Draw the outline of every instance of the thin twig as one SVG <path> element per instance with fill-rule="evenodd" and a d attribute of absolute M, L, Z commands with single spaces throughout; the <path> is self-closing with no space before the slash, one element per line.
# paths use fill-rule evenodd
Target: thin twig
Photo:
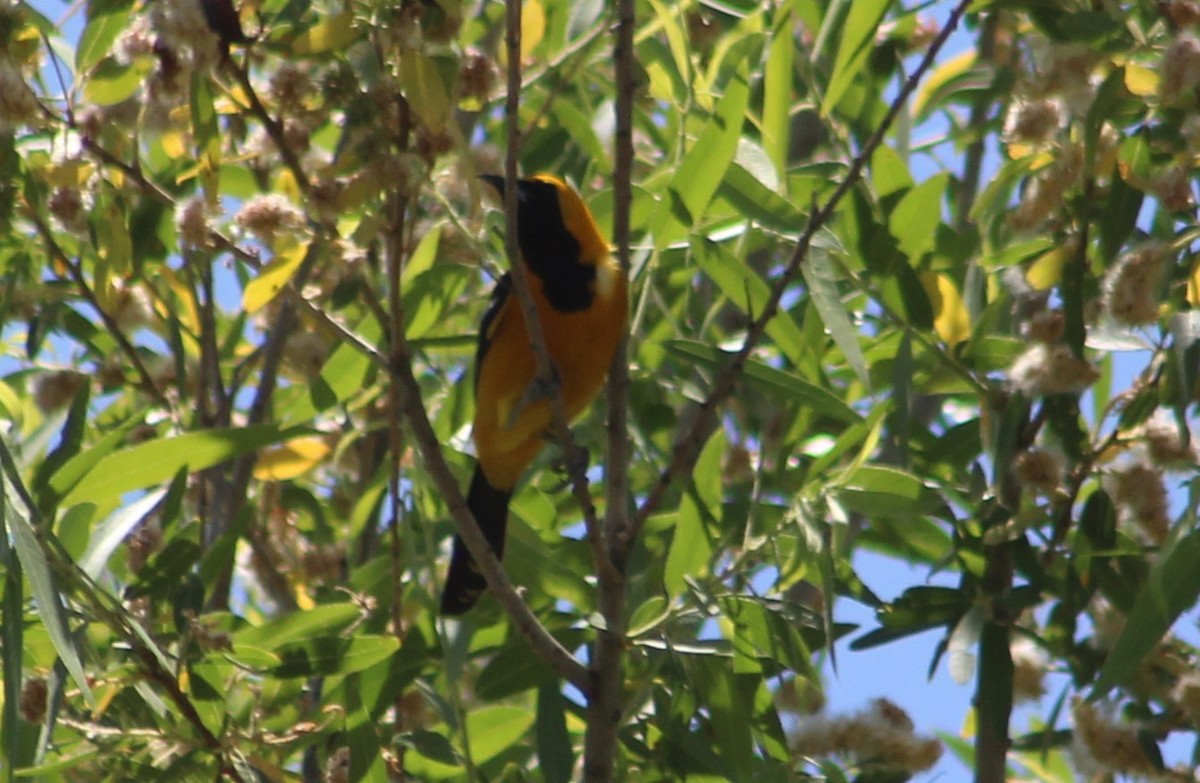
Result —
<path fill-rule="evenodd" d="M 731 393 L 750 355 L 765 333 L 767 325 L 777 312 L 784 293 L 801 268 L 816 233 L 829 222 L 841 200 L 857 184 L 868 161 L 934 61 L 970 5 L 972 0 L 962 0 L 950 14 L 946 24 L 931 45 L 919 65 L 906 80 L 877 129 L 854 159 L 846 175 L 824 205 L 812 212 L 790 260 L 777 279 L 759 317 L 749 325 L 743 344 L 722 373 L 715 379 L 712 389 L 700 405 L 692 424 L 679 441 L 668 467 L 661 472 L 657 481 L 639 508 L 627 535 L 632 540 L 649 517 L 662 503 L 671 484 L 688 470 L 716 424 L 718 407 Z"/>
<path fill-rule="evenodd" d="M 259 98 L 250 80 L 248 71 L 234 62 L 232 58 L 226 58 L 226 68 L 234 75 L 250 104 L 249 109 L 257 117 L 279 153 L 284 164 L 292 173 L 301 192 L 308 194 L 312 186 L 296 152 L 287 144 L 282 123 L 273 118 Z"/>
<path fill-rule="evenodd" d="M 551 431 L 563 455 L 575 499 L 579 503 L 594 561 L 599 571 L 611 568 L 598 518 L 588 487 L 582 450 L 574 439 L 546 344 L 544 332 L 533 296 L 527 268 L 521 260 L 518 242 L 517 210 L 518 164 L 521 141 L 519 122 L 519 103 L 521 88 L 520 24 L 521 16 L 521 0 L 506 0 L 507 85 L 506 116 L 507 148 L 505 166 L 505 187 L 504 200 L 506 220 L 505 248 L 520 309 L 537 367 L 535 382 L 540 389 L 550 390 L 547 395 L 551 416 Z"/>
<path fill-rule="evenodd" d="M 421 402 L 420 389 L 412 371 L 412 358 L 406 348 L 401 351 L 397 362 L 390 370 L 393 380 L 403 387 L 402 402 L 413 440 L 423 459 L 425 469 L 446 501 L 459 534 L 486 580 L 495 598 L 508 615 L 517 631 L 525 637 L 536 654 L 546 662 L 556 674 L 586 694 L 592 690 L 587 670 L 544 627 L 520 597 L 466 505 L 465 498 L 441 451 L 441 444 Z"/>
<path fill-rule="evenodd" d="M 597 606 L 605 624 L 597 631 L 592 650 L 590 671 L 595 689 L 588 702 L 584 750 L 584 780 L 594 783 L 609 783 L 613 778 L 616 759 L 616 746 L 624 703 L 624 645 L 626 634 L 626 593 L 625 570 L 633 540 L 629 535 L 630 513 L 629 465 L 631 460 L 631 445 L 628 430 L 628 403 L 629 391 L 628 350 L 629 334 L 627 326 L 614 355 L 608 379 L 608 452 L 605 467 L 606 508 L 604 531 L 609 569 L 598 568 Z M 616 89 L 616 112 L 613 237 L 622 274 L 628 279 L 631 270 L 630 233 L 632 195 L 631 182 L 634 156 L 632 140 L 633 98 L 636 87 L 633 44 L 636 23 L 635 0 L 620 0 L 617 7 L 614 53 Z"/>
<path fill-rule="evenodd" d="M 94 291 L 88 283 L 78 262 L 68 257 L 55 239 L 48 225 L 34 210 L 30 209 L 29 214 L 52 257 L 66 267 L 72 280 L 86 301 L 97 311 L 107 330 L 116 341 L 121 351 L 137 373 L 144 388 L 158 404 L 170 410 L 170 402 L 151 376 L 133 345 L 124 334 L 118 323 L 101 305 Z"/>

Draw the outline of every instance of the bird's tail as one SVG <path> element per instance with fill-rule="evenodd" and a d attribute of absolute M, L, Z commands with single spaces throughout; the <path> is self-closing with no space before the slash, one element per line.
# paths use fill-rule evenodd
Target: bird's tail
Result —
<path fill-rule="evenodd" d="M 470 484 L 466 500 L 468 506 L 497 557 L 502 558 L 505 540 L 508 506 L 512 491 L 497 489 L 489 483 L 481 468 L 477 465 Z M 456 535 L 453 542 L 452 556 L 441 600 L 440 610 L 443 615 L 459 615 L 470 609 L 487 587 L 486 581 L 460 537 Z"/>

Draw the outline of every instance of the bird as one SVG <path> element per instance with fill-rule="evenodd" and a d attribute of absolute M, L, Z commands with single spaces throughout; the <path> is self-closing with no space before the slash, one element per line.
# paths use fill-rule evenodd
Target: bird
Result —
<path fill-rule="evenodd" d="M 602 387 L 628 320 L 627 280 L 584 201 L 572 187 L 555 175 L 540 174 L 517 180 L 517 244 L 538 313 L 555 380 L 568 420 L 574 420 L 586 409 Z M 480 326 L 475 359 L 475 412 L 472 434 L 477 460 L 467 491 L 466 503 L 498 558 L 503 556 L 509 501 L 524 472 L 549 440 L 552 423 L 550 401 L 545 392 L 538 392 L 537 366 L 510 271 L 498 279 Z M 460 537 L 456 534 L 440 605 L 442 615 L 457 616 L 471 609 L 488 585 Z M 503 195 L 506 179 L 484 174 L 481 178 Z"/>

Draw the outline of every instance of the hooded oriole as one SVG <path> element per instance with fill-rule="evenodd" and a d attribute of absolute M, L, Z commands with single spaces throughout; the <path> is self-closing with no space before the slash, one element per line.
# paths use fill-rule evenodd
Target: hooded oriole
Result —
<path fill-rule="evenodd" d="M 578 416 L 600 390 L 627 321 L 627 282 L 583 201 L 575 191 L 558 178 L 543 174 L 517 181 L 519 249 L 528 277 L 551 361 L 568 420 Z M 498 281 L 481 324 L 476 355 L 474 439 L 478 461 L 467 493 L 467 504 L 498 557 L 503 553 L 509 500 L 520 477 L 545 444 L 551 425 L 550 402 L 530 393 L 538 368 L 511 277 L 508 272 Z M 441 604 L 442 614 L 459 614 L 468 610 L 487 586 L 461 539 L 456 535 Z M 487 175 L 483 179 L 504 194 L 504 178 Z"/>

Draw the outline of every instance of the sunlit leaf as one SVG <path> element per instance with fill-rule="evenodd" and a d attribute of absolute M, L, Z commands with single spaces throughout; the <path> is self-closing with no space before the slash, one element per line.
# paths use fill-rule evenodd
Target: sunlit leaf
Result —
<path fill-rule="evenodd" d="M 284 481 L 295 478 L 311 470 L 323 462 L 332 449 L 326 439 L 320 436 L 305 436 L 263 449 L 256 460 L 253 472 L 254 477 L 260 480 Z"/>
<path fill-rule="evenodd" d="M 94 698 L 84 671 L 76 640 L 71 633 L 55 578 L 38 533 L 34 529 L 22 501 L 6 476 L 0 483 L 3 494 L 0 520 L 11 539 L 11 546 L 19 560 L 44 628 L 49 635 L 55 650 L 74 682 L 90 704 Z M 15 621 L 6 616 L 6 623 Z"/>
<path fill-rule="evenodd" d="M 278 441 L 293 433 L 269 424 L 222 430 L 197 431 L 175 437 L 149 441 L 110 454 L 102 459 L 71 488 L 62 502 L 67 505 L 82 502 L 91 502 L 102 508 L 129 492 L 158 484 L 169 479 L 181 468 L 197 471 Z"/>
<path fill-rule="evenodd" d="M 829 116 L 852 85 L 872 49 L 877 30 L 891 4 L 890 0 L 855 0 L 850 7 L 841 35 L 833 68 L 821 106 L 821 116 Z"/>
<path fill-rule="evenodd" d="M 522 59 L 529 58 L 542 40 L 546 31 L 546 13 L 541 0 L 523 0 L 521 7 L 521 46 L 520 51 Z"/>
<path fill-rule="evenodd" d="M 109 51 L 117 37 L 127 27 L 132 4 L 129 0 L 103 0 L 87 4 L 88 19 L 81 34 L 76 48 L 75 67 L 78 72 L 84 72 L 102 59 Z"/>
<path fill-rule="evenodd" d="M 257 277 L 248 283 L 243 291 L 242 306 L 247 313 L 254 313 L 273 300 L 288 283 L 309 252 L 310 243 L 304 242 L 292 246 L 278 253 L 272 261 L 261 269 Z"/>
<path fill-rule="evenodd" d="M 971 327 L 970 318 L 965 304 L 953 280 L 945 274 L 930 272 L 922 274 L 921 278 L 934 310 L 934 329 L 943 342 L 952 348 L 971 337 Z"/>
<path fill-rule="evenodd" d="M 1123 66 L 1124 74 L 1124 86 L 1134 95 L 1140 97 L 1149 97 L 1157 95 L 1159 91 L 1160 80 L 1158 72 L 1145 66 L 1132 62 L 1128 62 Z"/>
<path fill-rule="evenodd" d="M 330 16 L 315 24 L 293 39 L 291 46 L 293 52 L 297 55 L 311 55 L 323 53 L 344 47 L 355 39 L 356 34 L 353 23 L 353 14 L 347 11 Z"/>
<path fill-rule="evenodd" d="M 697 141 L 688 151 L 682 163 L 677 167 L 653 221 L 656 245 L 661 248 L 673 241 L 680 229 L 686 229 L 698 221 L 720 184 L 737 148 L 749 95 L 749 86 L 744 73 L 740 72 L 732 77 L 716 107 L 714 115 L 705 126 Z"/>
<path fill-rule="evenodd" d="M 945 100 L 946 96 L 954 87 L 959 86 L 976 65 L 977 55 L 974 49 L 968 48 L 957 55 L 948 59 L 932 68 L 920 85 L 914 97 L 912 111 L 915 117 L 924 117 L 931 108 Z"/>
<path fill-rule="evenodd" d="M 691 495 L 685 495 L 680 502 L 679 510 L 671 546 L 668 553 L 664 569 L 664 582 L 668 595 L 675 596 L 682 592 L 685 585 L 685 578 L 700 576 L 707 570 L 707 565 L 712 554 L 712 546 L 703 517 L 703 513 Z"/>

